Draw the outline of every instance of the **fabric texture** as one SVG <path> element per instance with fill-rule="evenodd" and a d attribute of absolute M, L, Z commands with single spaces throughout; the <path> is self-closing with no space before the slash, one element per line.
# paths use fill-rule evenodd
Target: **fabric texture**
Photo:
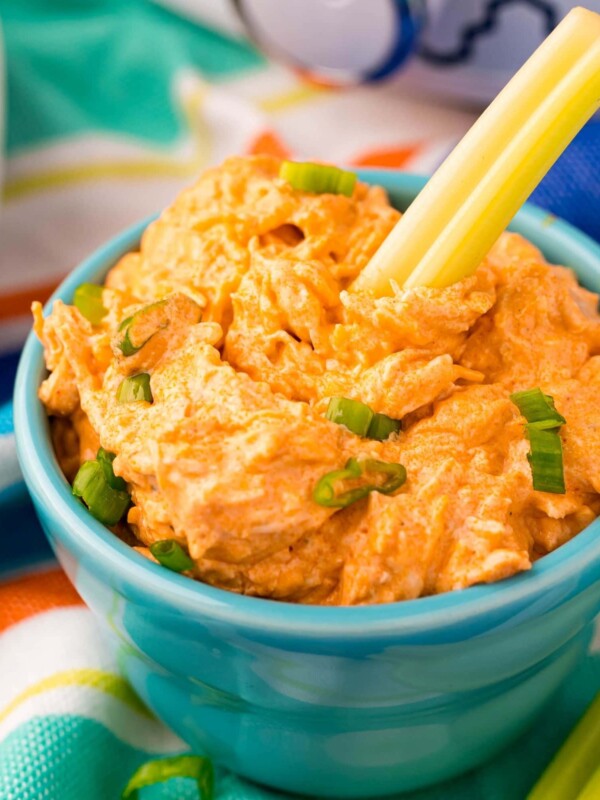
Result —
<path fill-rule="evenodd" d="M 167 204 L 200 170 L 230 154 L 267 152 L 304 159 L 317 158 L 353 166 L 385 166 L 429 174 L 473 121 L 475 114 L 407 94 L 399 80 L 340 93 L 300 81 L 298 77 L 265 61 L 248 46 L 200 28 L 144 0 L 54 0 L 2 0 L 2 18 L 8 66 L 8 112 L 7 157 L 0 222 L 0 506 L 3 547 L 0 604 L 0 796 L 4 800 L 106 800 L 118 798 L 130 774 L 146 759 L 184 751 L 186 746 L 151 716 L 122 678 L 91 615 L 52 558 L 22 484 L 15 453 L 10 400 L 19 348 L 30 325 L 29 306 L 33 299 L 46 299 L 65 273 L 93 249 L 127 225 Z M 449 784 L 403 796 L 412 800 L 520 800 L 600 686 L 600 657 L 594 644 L 587 659 L 578 667 L 534 728 L 490 764 Z M 588 125 L 533 195 L 534 200 L 600 239 L 600 198 L 599 189 L 600 121 Z M 266 800 L 278 796 L 220 770 L 216 793 L 219 800 Z M 193 786 L 177 781 L 143 791 L 143 799 L 184 800 L 195 797 Z"/>

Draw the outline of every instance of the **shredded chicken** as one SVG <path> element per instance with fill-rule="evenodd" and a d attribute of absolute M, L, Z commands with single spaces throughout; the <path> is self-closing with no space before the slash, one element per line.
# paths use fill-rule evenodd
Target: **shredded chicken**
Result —
<path fill-rule="evenodd" d="M 535 247 L 516 235 L 505 233 L 473 276 L 445 289 L 417 288 L 379 299 L 348 288 L 399 218 L 382 189 L 358 183 L 353 196 L 301 193 L 277 177 L 279 162 L 271 157 L 234 158 L 205 173 L 145 232 L 139 252 L 127 254 L 108 274 L 102 300 L 109 313 L 94 327 L 73 307 L 57 301 L 47 319 L 35 304 L 35 330 L 44 344 L 49 374 L 39 393 L 54 421 L 55 447 L 68 476 L 100 446 L 115 454 L 114 471 L 126 480 L 133 502 L 126 519 L 143 555 L 154 541 L 173 537 L 190 552 L 198 579 L 236 592 L 305 603 L 338 604 L 381 603 L 448 591 L 512 576 L 575 535 L 600 513 L 600 320 L 597 296 L 579 286 L 570 270 L 548 265 Z M 568 421 L 562 430 L 567 493 L 561 496 L 534 491 L 522 418 L 509 393 L 540 386 Z M 392 496 L 374 493 L 345 508 L 323 507 L 311 495 L 320 476 L 342 467 L 351 456 L 404 464 L 409 478 Z M 401 431 L 382 442 L 360 437 L 324 417 L 329 397 L 350 397 L 404 423 Z M 120 323 L 156 301 L 157 331 L 128 356 L 122 352 Z M 150 373 L 153 403 L 118 403 L 116 390 L 123 379 L 142 370 Z"/>

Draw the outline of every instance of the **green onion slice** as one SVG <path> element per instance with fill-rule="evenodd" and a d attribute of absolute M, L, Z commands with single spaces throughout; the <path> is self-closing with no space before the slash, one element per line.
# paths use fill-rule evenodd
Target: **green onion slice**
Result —
<path fill-rule="evenodd" d="M 167 302 L 163 300 L 144 307 L 131 316 L 123 320 L 120 324 L 118 330 L 124 332 L 123 338 L 117 345 L 125 357 L 133 356 L 157 333 L 168 326 L 168 322 L 165 318 L 164 308 Z"/>
<path fill-rule="evenodd" d="M 342 397 L 331 397 L 326 413 L 326 419 L 346 427 L 352 432 L 363 437 L 380 440 L 384 440 L 401 429 L 401 422 L 383 414 L 373 412 L 371 408 L 362 402 Z"/>
<path fill-rule="evenodd" d="M 118 327 L 118 331 L 121 331 L 125 329 L 131 323 L 133 319 L 133 315 L 122 320 Z"/>
<path fill-rule="evenodd" d="M 313 500 L 320 505 L 327 507 L 343 508 L 363 498 L 373 491 L 385 494 L 391 494 L 403 485 L 407 476 L 405 467 L 400 464 L 384 462 L 372 459 L 366 459 L 360 462 L 355 458 L 350 458 L 346 463 L 344 469 L 331 471 L 320 478 L 313 491 Z M 357 480 L 367 475 L 377 479 L 384 477 L 384 482 L 364 483 L 341 493 L 336 494 L 336 484 L 348 480 Z"/>
<path fill-rule="evenodd" d="M 382 484 L 374 485 L 372 490 L 388 495 L 391 494 L 403 485 L 407 478 L 407 473 L 405 468 L 402 464 L 386 462 L 372 459 L 367 459 L 362 462 L 365 472 L 377 475 L 388 476 L 386 481 Z"/>
<path fill-rule="evenodd" d="M 344 426 L 354 433 L 361 436 L 366 436 L 370 425 L 374 417 L 374 413 L 370 407 L 362 402 L 342 397 L 331 397 L 326 413 L 326 418 L 331 421 Z"/>
<path fill-rule="evenodd" d="M 366 434 L 367 438 L 374 439 L 382 441 L 388 439 L 391 434 L 401 431 L 401 421 L 380 413 L 375 413 L 372 419 Z"/>
<path fill-rule="evenodd" d="M 175 778 L 188 778 L 196 782 L 201 800 L 213 800 L 214 775 L 211 761 L 204 757 L 188 755 L 181 755 L 148 761 L 140 766 L 130 779 L 121 796 L 121 800 L 138 800 L 140 790 L 148 786 L 168 781 Z"/>
<path fill-rule="evenodd" d="M 530 451 L 527 457 L 531 467 L 533 486 L 534 490 L 562 494 L 566 491 L 565 487 L 562 444 L 559 434 L 559 428 L 567 422 L 557 410 L 552 397 L 543 393 L 540 387 L 536 388 L 511 394 L 510 398 L 527 421 L 525 431 L 530 443 Z"/>
<path fill-rule="evenodd" d="M 358 177 L 353 173 L 334 166 L 317 164 L 308 162 L 301 163 L 288 161 L 284 161 L 281 165 L 279 172 L 279 177 L 287 182 L 295 189 L 320 194 L 324 193 L 339 194 L 351 197 Z"/>
<path fill-rule="evenodd" d="M 73 301 L 75 306 L 86 319 L 94 325 L 99 325 L 108 312 L 102 301 L 103 287 L 89 283 L 84 283 L 75 289 Z"/>
<path fill-rule="evenodd" d="M 180 572 L 190 570 L 195 567 L 195 563 L 184 550 L 179 543 L 172 539 L 168 539 L 155 542 L 149 547 L 151 553 L 161 565 L 175 572 Z"/>
<path fill-rule="evenodd" d="M 112 488 L 119 491 L 126 491 L 127 487 L 125 480 L 121 477 L 115 475 L 112 464 L 115 458 L 115 454 L 109 452 L 100 447 L 97 453 L 96 460 L 102 465 L 105 475 L 107 481 Z"/>
<path fill-rule="evenodd" d="M 81 498 L 93 516 L 102 523 L 109 526 L 115 525 L 122 517 L 131 502 L 128 492 L 114 489 L 107 480 L 104 463 L 95 460 L 84 462 L 79 469 L 72 487 L 72 491 L 75 496 Z"/>
<path fill-rule="evenodd" d="M 153 403 L 153 397 L 150 385 L 150 375 L 147 373 L 142 373 L 126 378 L 121 382 L 117 390 L 117 399 L 119 403 L 125 403 L 143 401 Z"/>
<path fill-rule="evenodd" d="M 510 399 L 517 407 L 528 423 L 536 424 L 536 426 L 542 429 L 549 429 L 556 428 L 566 423 L 565 418 L 556 410 L 552 396 L 544 394 L 540 388 L 533 388 L 535 389 L 517 392 L 510 395 Z"/>
<path fill-rule="evenodd" d="M 321 477 L 314 488 L 312 496 L 314 501 L 320 505 L 326 507 L 345 507 L 365 496 L 368 492 L 364 493 L 364 488 L 353 489 L 336 495 L 335 484 L 341 481 L 360 478 L 362 471 L 358 462 L 355 458 L 351 458 L 347 461 L 344 469 L 331 471 Z"/>
<path fill-rule="evenodd" d="M 534 490 L 562 494 L 566 492 L 564 477 L 562 445 L 561 439 L 556 431 L 540 429 L 533 423 L 525 426 L 527 436 L 530 443 L 530 452 L 527 457 L 531 467 Z"/>

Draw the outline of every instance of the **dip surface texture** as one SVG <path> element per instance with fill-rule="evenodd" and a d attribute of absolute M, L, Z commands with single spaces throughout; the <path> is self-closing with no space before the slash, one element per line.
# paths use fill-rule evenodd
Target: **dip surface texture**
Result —
<path fill-rule="evenodd" d="M 35 303 L 35 329 L 44 345 L 49 374 L 39 393 L 52 419 L 55 447 L 65 473 L 71 481 L 81 462 L 95 457 L 99 446 L 116 455 L 112 468 L 127 482 L 133 505 L 115 531 L 146 555 L 152 542 L 175 538 L 196 562 L 193 577 L 231 591 L 302 603 L 363 604 L 408 599 L 502 579 L 530 567 L 533 561 L 566 542 L 600 514 L 600 320 L 597 296 L 580 287 L 570 269 L 548 265 L 535 247 L 517 235 L 505 233 L 473 276 L 446 289 L 417 288 L 379 299 L 346 291 L 400 217 L 381 188 L 357 184 L 353 196 L 301 193 L 278 177 L 279 161 L 267 157 L 235 158 L 207 172 L 147 229 L 138 252 L 125 256 L 108 275 L 102 301 L 109 313 L 94 327 L 76 308 L 57 301 L 46 320 Z M 552 396 L 567 422 L 561 429 L 566 490 L 563 496 L 534 491 L 523 420 L 509 393 L 535 387 Z M 409 479 L 393 496 L 374 493 L 344 509 L 324 507 L 312 500 L 313 488 L 325 473 L 342 468 L 351 456 L 404 464 Z M 384 442 L 362 438 L 324 417 L 331 396 L 353 398 L 403 423 L 402 431 Z M 117 391 L 124 377 L 149 372 L 153 402 L 118 402 Z M 121 323 L 151 303 L 151 330 L 139 332 L 131 355 L 123 355 Z"/>

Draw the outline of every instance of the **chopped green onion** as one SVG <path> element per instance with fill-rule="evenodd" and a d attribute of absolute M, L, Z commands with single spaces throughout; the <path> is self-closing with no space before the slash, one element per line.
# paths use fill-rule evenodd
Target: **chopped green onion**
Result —
<path fill-rule="evenodd" d="M 288 161 L 284 161 L 281 165 L 279 172 L 279 177 L 287 182 L 295 189 L 320 194 L 324 193 L 339 194 L 351 197 L 358 177 L 352 172 L 342 170 L 334 166 L 317 164 L 308 162 L 301 163 Z"/>
<path fill-rule="evenodd" d="M 164 316 L 164 307 L 167 301 L 163 300 L 148 305 L 140 309 L 136 313 L 122 321 L 118 327 L 118 331 L 124 331 L 124 336 L 118 346 L 125 357 L 129 357 L 135 354 L 159 331 L 167 327 L 168 323 Z"/>
<path fill-rule="evenodd" d="M 563 464 L 562 443 L 558 432 L 540 429 L 534 422 L 525 426 L 527 438 L 530 442 L 530 452 L 527 457 L 531 467 L 534 490 L 561 494 L 565 494 L 565 486 Z"/>
<path fill-rule="evenodd" d="M 373 486 L 372 490 L 387 495 L 391 494 L 403 485 L 407 478 L 406 468 L 401 464 L 387 462 L 371 459 L 367 459 L 362 462 L 365 472 L 377 474 L 377 473 L 390 476 L 385 483 Z"/>
<path fill-rule="evenodd" d="M 530 451 L 527 457 L 531 467 L 534 490 L 562 494 L 566 493 L 565 486 L 562 447 L 562 443 L 558 432 L 560 427 L 566 423 L 565 418 L 556 410 L 553 398 L 545 393 L 538 387 L 533 389 L 510 394 L 510 398 L 527 421 L 525 428 L 526 435 L 530 442 Z"/>
<path fill-rule="evenodd" d="M 382 441 L 388 439 L 391 434 L 401 431 L 401 421 L 392 418 L 384 414 L 379 413 L 375 413 L 366 434 L 367 438 L 374 439 Z"/>
<path fill-rule="evenodd" d="M 326 419 L 346 427 L 352 432 L 360 436 L 382 441 L 386 439 L 393 433 L 398 432 L 401 428 L 401 422 L 383 414 L 373 412 L 371 408 L 362 402 L 342 397 L 331 397 L 326 413 Z"/>
<path fill-rule="evenodd" d="M 334 484 L 341 481 L 360 478 L 362 471 L 356 458 L 351 458 L 347 461 L 344 469 L 336 470 L 327 473 L 321 477 L 314 488 L 312 496 L 314 501 L 320 505 L 327 507 L 345 507 L 365 496 L 365 493 L 362 488 L 347 491 L 336 496 Z"/>
<path fill-rule="evenodd" d="M 326 413 L 326 418 L 331 421 L 346 427 L 352 432 L 358 435 L 362 436 L 366 435 L 374 415 L 370 407 L 362 402 L 342 397 L 331 397 Z"/>
<path fill-rule="evenodd" d="M 184 550 L 179 543 L 172 539 L 167 539 L 154 542 L 149 549 L 152 554 L 162 566 L 176 572 L 180 572 L 194 569 L 195 563 Z"/>
<path fill-rule="evenodd" d="M 122 331 L 124 329 L 131 323 L 133 319 L 133 315 L 122 320 L 118 327 L 118 331 Z"/>
<path fill-rule="evenodd" d="M 110 486 L 114 489 L 120 491 L 126 491 L 127 487 L 125 480 L 121 477 L 115 475 L 112 464 L 116 456 L 100 447 L 95 458 L 103 467 L 106 479 Z"/>
<path fill-rule="evenodd" d="M 528 423 L 535 423 L 540 429 L 549 429 L 558 427 L 565 424 L 566 420 L 555 408 L 554 401 L 552 397 L 543 393 L 539 387 L 534 389 L 517 392 L 510 395 L 510 399 L 517 407 Z"/>
<path fill-rule="evenodd" d="M 557 433 L 559 429 L 564 423 L 558 423 L 553 419 L 546 419 L 533 422 L 527 424 L 529 427 L 553 432 Z"/>
<path fill-rule="evenodd" d="M 600 692 L 575 727 L 538 781 L 527 796 L 528 800 L 579 800 L 583 797 L 590 800 L 600 796 L 596 794 L 585 794 L 588 790 L 587 781 L 594 772 L 593 781 L 599 780 L 593 770 L 597 768 L 600 749 Z M 583 790 L 583 795 L 578 794 Z"/>
<path fill-rule="evenodd" d="M 72 491 L 75 496 L 81 498 L 93 516 L 99 521 L 108 526 L 115 525 L 122 517 L 131 502 L 128 492 L 114 489 L 107 479 L 105 472 L 105 464 L 97 460 L 84 462 L 79 469 L 72 486 Z"/>
<path fill-rule="evenodd" d="M 343 508 L 363 498 L 373 491 L 385 494 L 391 494 L 403 485 L 406 480 L 406 470 L 403 465 L 368 459 L 360 462 L 355 458 L 350 458 L 346 463 L 344 469 L 331 471 L 320 478 L 313 491 L 313 500 L 320 505 L 327 507 Z M 357 480 L 366 473 L 389 476 L 384 483 L 366 483 L 336 495 L 335 484 L 347 480 Z"/>
<path fill-rule="evenodd" d="M 147 373 L 140 373 L 140 374 L 126 378 L 121 382 L 117 390 L 117 399 L 119 403 L 125 403 L 143 401 L 153 403 L 153 398 L 150 385 L 150 375 Z"/>
<path fill-rule="evenodd" d="M 205 757 L 186 755 L 181 755 L 148 761 L 140 766 L 130 779 L 121 796 L 121 800 L 138 800 L 140 790 L 148 786 L 178 778 L 189 778 L 196 782 L 201 800 L 213 800 L 214 773 L 211 761 Z"/>
<path fill-rule="evenodd" d="M 119 344 L 119 348 L 125 357 L 129 357 L 137 353 L 144 345 L 149 340 L 146 340 L 138 346 L 134 346 L 131 341 L 129 332 L 128 328 L 125 333 L 123 338 Z"/>
<path fill-rule="evenodd" d="M 98 325 L 106 315 L 108 311 L 102 302 L 103 287 L 89 283 L 83 283 L 75 290 L 73 301 L 75 306 L 86 319 L 94 325 Z"/>

